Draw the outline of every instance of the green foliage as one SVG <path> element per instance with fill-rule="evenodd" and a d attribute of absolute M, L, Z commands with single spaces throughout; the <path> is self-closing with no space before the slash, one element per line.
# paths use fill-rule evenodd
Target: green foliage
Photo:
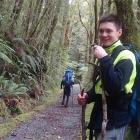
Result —
<path fill-rule="evenodd" d="M 130 128 L 128 128 L 128 131 L 127 129 L 125 140 L 134 140 L 133 136 L 132 136 Z"/>
<path fill-rule="evenodd" d="M 2 74 L 8 78 L 8 79 L 4 79 L 4 83 L 0 83 L 11 88 L 7 89 L 11 92 L 15 92 L 15 90 L 17 90 L 16 94 L 22 94 L 21 92 L 23 91 L 23 95 L 25 92 L 23 88 L 25 85 L 21 88 L 21 87 L 20 83 L 16 85 L 16 82 L 21 83 L 23 83 L 29 88 L 31 85 L 39 83 L 38 81 L 41 80 L 36 76 L 41 73 L 39 73 L 40 69 L 43 69 L 43 62 L 42 56 L 39 55 L 36 50 L 37 55 L 36 55 L 32 53 L 32 49 L 29 49 L 23 39 L 17 38 L 13 40 L 17 46 L 24 46 L 22 52 L 23 50 L 23 54 L 22 57 L 19 57 L 15 52 L 15 50 L 10 47 L 10 43 L 6 42 L 1 39 L 0 40 L 0 57 L 1 63 L 5 64 L 7 63 L 13 65 L 7 65 L 7 68 L 3 69 L 5 68 L 2 69 L 1 74 Z M 4 89 L 2 90 L 4 90 L 8 87 L 4 88 L 3 86 Z M 20 87 L 20 88 L 16 88 L 16 86 L 18 87 Z M 8 74 L 8 77 L 7 76 Z"/>
<path fill-rule="evenodd" d="M 58 19 L 59 20 L 54 33 L 53 33 L 59 12 L 61 4 L 56 0 L 52 1 L 48 1 L 45 6 L 41 1 L 36 0 L 34 1 L 24 1 L 22 6 L 21 11 L 16 13 L 18 17 L 19 18 L 15 19 L 10 15 L 14 15 L 13 7 L 16 7 L 15 3 L 8 1 L 3 4 L 1 9 L 2 13 L 1 12 L 2 21 L 0 37 L 10 40 L 10 42 L 0 39 L 0 62 L 5 65 L 8 64 L 6 69 L 0 69 L 0 74 L 3 74 L 5 78 L 3 83 L 1 83 L 4 91 L 6 91 L 6 87 L 11 87 L 7 89 L 11 92 L 17 90 L 19 93 L 19 89 L 14 87 L 19 86 L 22 82 L 29 90 L 34 85 L 40 85 L 40 87 L 55 88 L 53 87 L 59 86 L 63 73 L 67 66 L 71 66 L 75 71 L 77 63 L 74 62 L 78 60 L 77 53 L 79 50 L 83 60 L 84 56 L 84 49 L 81 50 L 80 47 L 84 44 L 86 37 L 84 30 L 85 29 L 81 29 L 81 24 L 75 24 L 78 21 L 73 12 L 69 13 L 69 7 L 70 6 L 68 2 L 63 2 L 63 6 L 61 8 L 61 13 Z M 72 40 L 70 39 L 72 45 L 68 46 L 64 46 L 65 34 L 68 35 L 67 41 L 69 42 L 69 30 L 71 27 L 73 34 L 75 31 L 76 36 L 73 35 Z M 67 26 L 69 20 L 69 14 L 74 22 L 75 26 L 71 25 Z M 77 11 L 74 2 L 71 6 L 75 7 L 74 11 Z M 13 21 L 14 26 L 12 29 L 11 25 Z M 74 53 L 70 52 L 71 49 Z M 80 34 L 77 32 L 80 31 Z M 82 39 L 84 36 L 84 40 Z M 75 60 L 73 62 L 70 61 Z M 13 87 L 9 84 L 13 85 Z M 67 56 L 72 55 L 69 57 Z"/>
<path fill-rule="evenodd" d="M 66 61 L 68 60 L 67 57 L 67 52 L 66 54 L 65 50 L 63 50 L 61 45 L 59 44 L 54 44 L 56 43 L 52 44 L 51 45 L 51 46 L 47 52 L 46 53 L 46 65 L 47 63 L 46 68 L 47 66 L 46 80 L 44 80 L 48 83 L 46 85 L 48 86 L 46 87 L 50 89 L 50 87 L 53 88 L 60 85 L 61 80 L 65 69 L 67 65 Z"/>
<path fill-rule="evenodd" d="M 10 57 L 8 57 L 12 55 L 11 54 L 15 52 L 9 45 L 8 46 L 6 42 L 4 42 L 1 38 L 0 41 L 0 59 L 4 61 L 6 64 L 6 62 L 12 64 L 12 61 Z"/>
<path fill-rule="evenodd" d="M 20 115 L 18 114 L 22 114 L 22 110 L 18 107 L 9 107 L 9 109 L 12 115 L 13 114 L 14 115 L 15 114 Z"/>
<path fill-rule="evenodd" d="M 9 80 L 5 78 L 2 76 L 0 76 L 0 96 L 12 96 L 10 95 L 17 96 L 23 96 L 21 95 L 27 96 L 27 93 L 26 93 L 28 89 L 24 84 L 17 84 L 15 83 L 11 80 Z"/>
<path fill-rule="evenodd" d="M 5 53 L 0 52 L 0 59 L 4 60 L 5 62 L 12 63 L 11 59 L 7 58 L 9 57 L 4 54 Z"/>
<path fill-rule="evenodd" d="M 5 118 L 9 117 L 8 111 L 7 107 L 2 99 L 0 99 L 0 117 L 4 117 Z"/>
<path fill-rule="evenodd" d="M 12 53 L 16 52 L 7 44 L 9 43 L 0 38 L 0 50 L 5 53 L 8 54 L 10 52 L 14 52 Z"/>

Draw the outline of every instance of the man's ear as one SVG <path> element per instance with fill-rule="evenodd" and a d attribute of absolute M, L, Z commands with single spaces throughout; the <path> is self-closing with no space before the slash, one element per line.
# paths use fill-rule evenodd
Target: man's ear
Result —
<path fill-rule="evenodd" d="M 123 35 L 122 34 L 122 29 L 119 29 L 119 36 Z"/>

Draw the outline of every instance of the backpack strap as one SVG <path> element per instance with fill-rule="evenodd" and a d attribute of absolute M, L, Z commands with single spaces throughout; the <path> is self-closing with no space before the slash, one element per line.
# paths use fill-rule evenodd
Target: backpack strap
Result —
<path fill-rule="evenodd" d="M 114 61 L 120 52 L 124 50 L 127 50 L 127 48 L 124 48 L 126 47 L 119 45 L 121 46 L 116 47 L 113 51 L 111 55 L 111 56 L 113 60 L 113 63 Z"/>

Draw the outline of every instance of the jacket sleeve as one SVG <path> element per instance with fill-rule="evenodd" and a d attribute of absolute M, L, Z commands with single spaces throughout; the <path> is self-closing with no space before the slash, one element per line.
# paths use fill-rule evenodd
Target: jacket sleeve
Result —
<path fill-rule="evenodd" d="M 132 61 L 129 59 L 124 59 L 120 61 L 114 66 L 113 63 L 112 58 L 110 56 L 106 56 L 101 59 L 100 59 L 101 75 L 101 80 L 104 88 L 108 93 L 108 94 L 112 95 L 116 95 L 116 94 L 120 93 L 120 91 L 124 89 L 124 87 L 129 80 L 132 73 L 133 67 Z"/>
<path fill-rule="evenodd" d="M 61 88 L 62 89 L 64 85 L 64 81 L 62 79 L 61 84 L 60 86 Z"/>
<path fill-rule="evenodd" d="M 95 91 L 95 87 L 94 86 L 88 91 L 87 92 L 87 96 L 88 94 L 87 99 L 87 104 L 88 104 L 95 101 L 95 95 L 96 97 Z"/>

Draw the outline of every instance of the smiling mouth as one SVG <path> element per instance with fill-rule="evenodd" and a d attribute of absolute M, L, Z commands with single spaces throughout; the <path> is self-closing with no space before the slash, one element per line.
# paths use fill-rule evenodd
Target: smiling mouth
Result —
<path fill-rule="evenodd" d="M 101 40 L 101 42 L 108 42 L 110 40 L 108 39 L 105 39 Z"/>

